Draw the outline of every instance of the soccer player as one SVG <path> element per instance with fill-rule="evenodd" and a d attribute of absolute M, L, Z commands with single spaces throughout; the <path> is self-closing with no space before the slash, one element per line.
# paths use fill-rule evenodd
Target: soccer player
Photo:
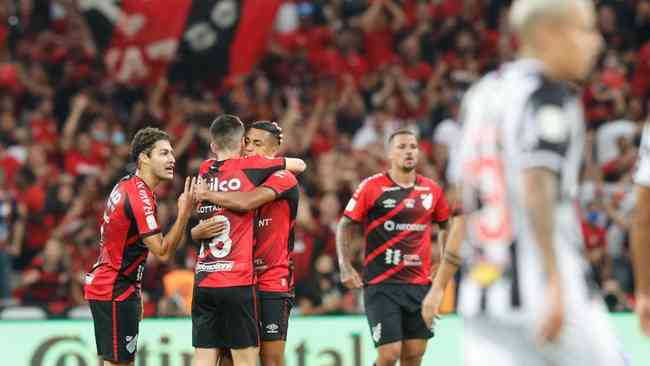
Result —
<path fill-rule="evenodd" d="M 650 275 L 648 263 L 650 263 L 650 247 L 648 244 L 650 241 L 650 124 L 646 124 L 643 133 L 641 145 L 639 151 L 639 158 L 638 169 L 634 179 L 637 186 L 637 202 L 634 215 L 634 221 L 631 234 L 631 243 L 635 273 L 636 295 L 636 304 L 635 309 L 640 321 L 641 328 L 644 334 L 650 337 Z"/>
<path fill-rule="evenodd" d="M 207 189 L 199 189 L 196 195 L 198 200 L 205 201 L 198 209 L 200 219 L 225 222 L 225 231 L 218 236 L 202 241 L 196 268 L 195 290 L 192 307 L 193 341 L 197 366 L 214 366 L 218 357 L 218 349 L 230 348 L 235 366 L 255 366 L 258 354 L 259 332 L 255 283 L 256 278 L 253 266 L 254 226 L 255 212 L 236 212 L 210 202 L 210 195 L 215 192 L 251 192 L 274 173 L 286 169 L 295 172 L 302 172 L 306 168 L 302 159 L 257 157 L 240 158 L 245 132 L 243 124 L 236 116 L 224 115 L 216 119 L 210 127 L 211 147 L 218 158 L 205 161 L 201 166 L 199 173 L 206 182 Z"/>
<path fill-rule="evenodd" d="M 464 216 L 453 225 L 448 248 L 457 248 L 459 238 L 465 241 L 467 247 L 466 270 L 460 288 L 459 310 L 465 319 L 465 362 L 470 365 L 622 365 L 626 362 L 607 320 L 605 307 L 589 280 L 589 267 L 582 254 L 583 244 L 575 203 L 584 142 L 584 123 L 578 95 L 569 84 L 587 77 L 595 63 L 602 41 L 596 25 L 593 3 L 588 0 L 517 0 L 511 6 L 510 21 L 521 42 L 519 59 L 484 77 L 465 96 L 462 113 L 463 132 L 458 165 L 453 171 L 458 171 Z M 460 263 L 458 255 L 446 256 L 438 275 L 447 277 Z M 436 279 L 430 293 L 439 292 L 445 281 Z M 431 321 L 429 309 L 423 314 Z"/>
<path fill-rule="evenodd" d="M 297 179 L 290 171 L 282 170 L 274 173 L 260 186 L 249 192 L 204 192 L 202 183 L 198 182 L 196 192 L 203 199 L 231 210 L 242 212 L 258 209 L 255 220 L 255 269 L 258 277 L 257 288 L 260 301 L 262 342 L 260 352 L 261 361 L 264 366 L 284 366 L 284 352 L 288 326 L 289 313 L 293 305 L 294 283 L 290 256 L 293 249 L 294 227 L 299 201 L 299 192 Z M 246 133 L 244 149 L 244 156 L 263 156 L 272 157 L 276 155 L 281 144 L 281 129 L 274 123 L 266 121 L 259 121 L 252 124 Z M 229 359 L 225 358 L 222 362 L 228 365 Z"/>
<path fill-rule="evenodd" d="M 93 318 L 98 353 L 103 359 L 104 365 L 133 365 L 137 346 L 139 323 L 142 317 L 142 307 L 140 289 L 146 259 L 149 251 L 165 262 L 171 257 L 182 238 L 186 225 L 194 207 L 194 180 L 186 179 L 184 191 L 178 199 L 178 215 L 170 231 L 163 238 L 157 217 L 157 204 L 153 191 L 161 182 L 173 179 L 175 160 L 168 134 L 156 128 L 143 128 L 136 133 L 131 144 L 131 156 L 137 164 L 136 172 L 121 179 L 113 189 L 108 198 L 100 231 L 100 254 L 97 262 L 85 277 L 85 297 L 89 302 Z"/>
<path fill-rule="evenodd" d="M 342 282 L 349 288 L 359 288 L 365 285 L 364 294 L 366 312 L 373 340 L 378 351 L 377 366 L 393 365 L 398 361 L 404 366 L 419 365 L 426 348 L 427 340 L 434 335 L 424 322 L 420 312 L 421 304 L 431 282 L 432 250 L 431 238 L 433 223 L 437 223 L 440 229 L 445 229 L 449 214 L 449 208 L 441 188 L 432 180 L 416 173 L 419 152 L 417 139 L 413 132 L 406 130 L 398 130 L 391 135 L 388 142 L 390 167 L 388 171 L 365 179 L 351 198 L 337 227 L 337 249 Z M 356 244 L 366 237 L 363 280 L 351 264 Z"/>

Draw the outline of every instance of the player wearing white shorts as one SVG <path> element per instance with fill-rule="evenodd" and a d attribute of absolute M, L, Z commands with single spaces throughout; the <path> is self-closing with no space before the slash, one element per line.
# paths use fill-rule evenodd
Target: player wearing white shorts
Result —
<path fill-rule="evenodd" d="M 623 353 L 608 323 L 603 301 L 590 281 L 589 267 L 582 253 L 583 245 L 576 203 L 576 198 L 584 141 L 584 120 L 577 93 L 569 83 L 586 78 L 594 65 L 603 40 L 595 27 L 595 10 L 590 0 L 519 0 L 514 2 L 510 16 L 511 24 L 521 41 L 520 58 L 483 77 L 466 95 L 462 108 L 463 135 L 455 170 L 460 186 L 464 216 L 453 222 L 443 263 L 423 304 L 423 316 L 430 325 L 436 315 L 443 287 L 461 263 L 459 247 L 463 240 L 465 261 L 458 308 L 465 320 L 465 365 L 470 366 L 490 365 L 509 366 L 617 366 L 625 364 Z"/>

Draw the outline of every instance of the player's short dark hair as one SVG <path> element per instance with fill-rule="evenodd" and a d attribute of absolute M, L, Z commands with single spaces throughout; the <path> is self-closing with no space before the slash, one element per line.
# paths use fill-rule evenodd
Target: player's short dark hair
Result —
<path fill-rule="evenodd" d="M 216 118 L 212 123 L 209 129 L 210 134 L 214 143 L 216 144 L 218 149 L 233 150 L 239 150 L 241 138 L 245 132 L 244 125 L 238 116 L 228 114 L 224 114 Z"/>
<path fill-rule="evenodd" d="M 156 142 L 162 140 L 170 141 L 170 136 L 164 131 L 157 128 L 147 127 L 137 131 L 132 140 L 130 153 L 132 161 L 137 163 L 139 155 L 144 151 L 149 156 Z"/>
<path fill-rule="evenodd" d="M 416 133 L 412 130 L 405 128 L 401 128 L 391 133 L 387 141 L 389 145 L 395 137 L 401 135 L 410 135 L 416 138 L 418 137 Z"/>
<path fill-rule="evenodd" d="M 281 138 L 282 132 L 280 128 L 278 128 L 278 126 L 272 122 L 268 121 L 256 121 L 249 126 L 249 129 L 256 129 L 263 130 L 269 133 L 278 140 L 278 145 L 281 141 Z"/>

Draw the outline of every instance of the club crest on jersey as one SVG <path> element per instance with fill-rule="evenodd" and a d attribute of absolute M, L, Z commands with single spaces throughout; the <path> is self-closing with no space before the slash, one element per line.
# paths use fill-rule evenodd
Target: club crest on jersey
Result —
<path fill-rule="evenodd" d="M 416 201 L 414 199 L 408 198 L 404 200 L 405 207 L 410 209 L 415 207 L 415 205 Z"/>
<path fill-rule="evenodd" d="M 429 209 L 432 207 L 433 200 L 433 196 L 430 192 L 429 194 L 424 194 L 419 197 L 422 199 L 422 204 L 424 208 L 428 210 Z"/>
<path fill-rule="evenodd" d="M 397 200 L 389 198 L 383 201 L 382 202 L 384 208 L 392 208 L 396 207 Z"/>

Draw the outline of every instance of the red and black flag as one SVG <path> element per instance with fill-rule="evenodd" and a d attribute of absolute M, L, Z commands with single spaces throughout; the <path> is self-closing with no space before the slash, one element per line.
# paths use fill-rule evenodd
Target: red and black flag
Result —
<path fill-rule="evenodd" d="M 216 83 L 228 75 L 240 75 L 249 73 L 264 53 L 269 35 L 278 9 L 284 0 L 86 0 L 81 2 L 85 17 L 109 72 L 118 81 L 131 84 L 154 83 L 169 71 L 173 80 L 199 81 Z"/>

